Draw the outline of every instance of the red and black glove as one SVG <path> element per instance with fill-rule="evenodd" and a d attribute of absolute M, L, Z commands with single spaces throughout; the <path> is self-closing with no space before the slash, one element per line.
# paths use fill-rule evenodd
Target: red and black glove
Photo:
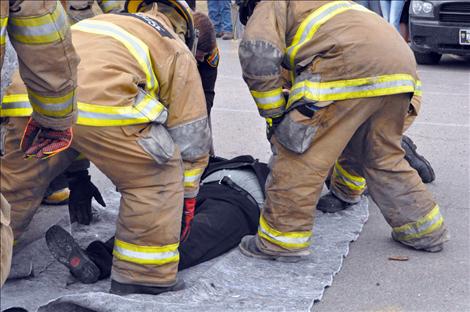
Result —
<path fill-rule="evenodd" d="M 196 199 L 194 198 L 186 198 L 184 201 L 184 205 L 182 223 L 182 228 L 180 241 L 182 242 L 186 240 L 188 238 L 191 228 L 191 224 L 194 217 L 196 204 Z"/>
<path fill-rule="evenodd" d="M 56 130 L 48 128 L 45 128 L 33 119 L 31 117 L 26 125 L 20 145 L 22 150 L 25 154 L 25 158 L 47 159 L 70 147 L 73 138 L 72 127 L 65 130 Z"/>

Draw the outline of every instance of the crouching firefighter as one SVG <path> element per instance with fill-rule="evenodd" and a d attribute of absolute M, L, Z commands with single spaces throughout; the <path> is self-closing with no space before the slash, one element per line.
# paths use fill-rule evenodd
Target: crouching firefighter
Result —
<path fill-rule="evenodd" d="M 342 153 L 357 160 L 359 173 L 367 181 L 370 194 L 391 227 L 393 239 L 412 248 L 434 252 L 441 250 L 447 238 L 447 232 L 439 207 L 425 187 L 417 173 L 404 158 L 405 154 L 400 145 L 406 116 L 412 101 L 420 101 L 421 83 L 418 78 L 413 53 L 395 30 L 377 15 L 350 1 L 262 1 L 248 0 L 243 2 L 240 11 L 241 21 L 247 23 L 239 54 L 244 77 L 262 117 L 266 118 L 272 147 L 271 172 L 266 185 L 266 202 L 260 218 L 260 226 L 256 236 L 243 239 L 239 247 L 245 255 L 267 259 L 274 257 L 296 259 L 309 254 L 315 208 L 324 182 L 330 169 Z M 290 71 L 292 88 L 286 102 L 283 93 L 282 67 Z"/>
<path fill-rule="evenodd" d="M 162 1 L 134 6 L 147 12 L 132 14 L 105 14 L 79 22 L 72 27 L 73 43 L 82 62 L 79 68 L 77 93 L 78 121 L 73 128 L 75 136 L 71 148 L 55 157 L 42 161 L 23 161 L 18 142 L 32 109 L 20 81 L 15 80 L 9 89 L 2 107 L 2 115 L 9 116 L 5 144 L 6 154 L 2 157 L 1 190 L 11 205 L 12 228 L 16 239 L 24 232 L 35 212 L 50 181 L 66 169 L 80 152 L 98 167 L 116 186 L 122 195 L 117 223 L 110 292 L 119 294 L 138 293 L 156 294 L 181 288 L 183 282 L 176 280 L 179 257 L 178 249 L 183 205 L 191 205 L 198 192 L 200 178 L 207 164 L 210 138 L 204 95 L 195 60 L 191 52 L 195 43 L 192 16 L 184 1 Z M 56 110 L 60 110 L 62 103 L 56 103 Z M 165 6 L 165 15 L 159 10 Z"/>

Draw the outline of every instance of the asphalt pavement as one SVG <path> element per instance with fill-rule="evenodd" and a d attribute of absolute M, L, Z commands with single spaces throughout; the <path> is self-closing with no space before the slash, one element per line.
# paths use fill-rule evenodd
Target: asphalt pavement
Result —
<path fill-rule="evenodd" d="M 327 289 L 322 300 L 313 306 L 313 311 L 385 311 L 389 312 L 408 311 L 470 311 L 470 205 L 469 186 L 470 106 L 470 61 L 457 57 L 446 55 L 438 66 L 418 66 L 423 85 L 423 107 L 417 120 L 407 133 L 417 144 L 419 152 L 431 162 L 437 175 L 436 181 L 428 186 L 440 206 L 451 237 L 443 252 L 434 254 L 412 250 L 394 242 L 390 237 L 390 228 L 374 203 L 370 204 L 370 217 L 358 241 L 351 244 L 349 253 L 340 272 L 335 278 L 331 287 Z M 263 121 L 258 115 L 256 108 L 242 79 L 237 53 L 237 41 L 220 41 L 221 61 L 212 120 L 216 154 L 227 157 L 249 153 L 263 160 L 267 160 L 270 154 L 269 146 L 265 138 Z M 407 256 L 410 260 L 401 262 L 387 260 L 392 256 Z"/>

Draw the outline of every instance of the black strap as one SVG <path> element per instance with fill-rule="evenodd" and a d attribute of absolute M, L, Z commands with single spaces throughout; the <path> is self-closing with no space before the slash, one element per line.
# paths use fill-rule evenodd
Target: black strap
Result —
<path fill-rule="evenodd" d="M 315 112 L 318 109 L 313 109 L 313 105 L 312 107 L 308 105 L 301 105 L 295 108 L 295 109 L 305 116 L 311 118 L 314 116 Z"/>
<path fill-rule="evenodd" d="M 115 13 L 113 14 L 123 15 L 136 18 L 142 21 L 156 30 L 163 37 L 174 39 L 174 37 L 160 22 L 149 17 L 145 15 L 137 13 L 135 14 L 127 13 L 121 12 L 123 13 Z"/>

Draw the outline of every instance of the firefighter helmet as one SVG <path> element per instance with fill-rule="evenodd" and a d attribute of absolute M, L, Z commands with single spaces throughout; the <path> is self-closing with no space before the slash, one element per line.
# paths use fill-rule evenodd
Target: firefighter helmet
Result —
<path fill-rule="evenodd" d="M 195 29 L 191 10 L 186 1 L 182 0 L 126 0 L 124 8 L 126 12 L 131 13 L 135 13 L 144 12 L 150 8 L 154 3 L 161 4 L 171 8 L 183 19 L 186 26 L 186 32 L 184 36 L 186 44 L 191 51 L 195 53 L 195 46 L 197 43 L 197 35 Z"/>

